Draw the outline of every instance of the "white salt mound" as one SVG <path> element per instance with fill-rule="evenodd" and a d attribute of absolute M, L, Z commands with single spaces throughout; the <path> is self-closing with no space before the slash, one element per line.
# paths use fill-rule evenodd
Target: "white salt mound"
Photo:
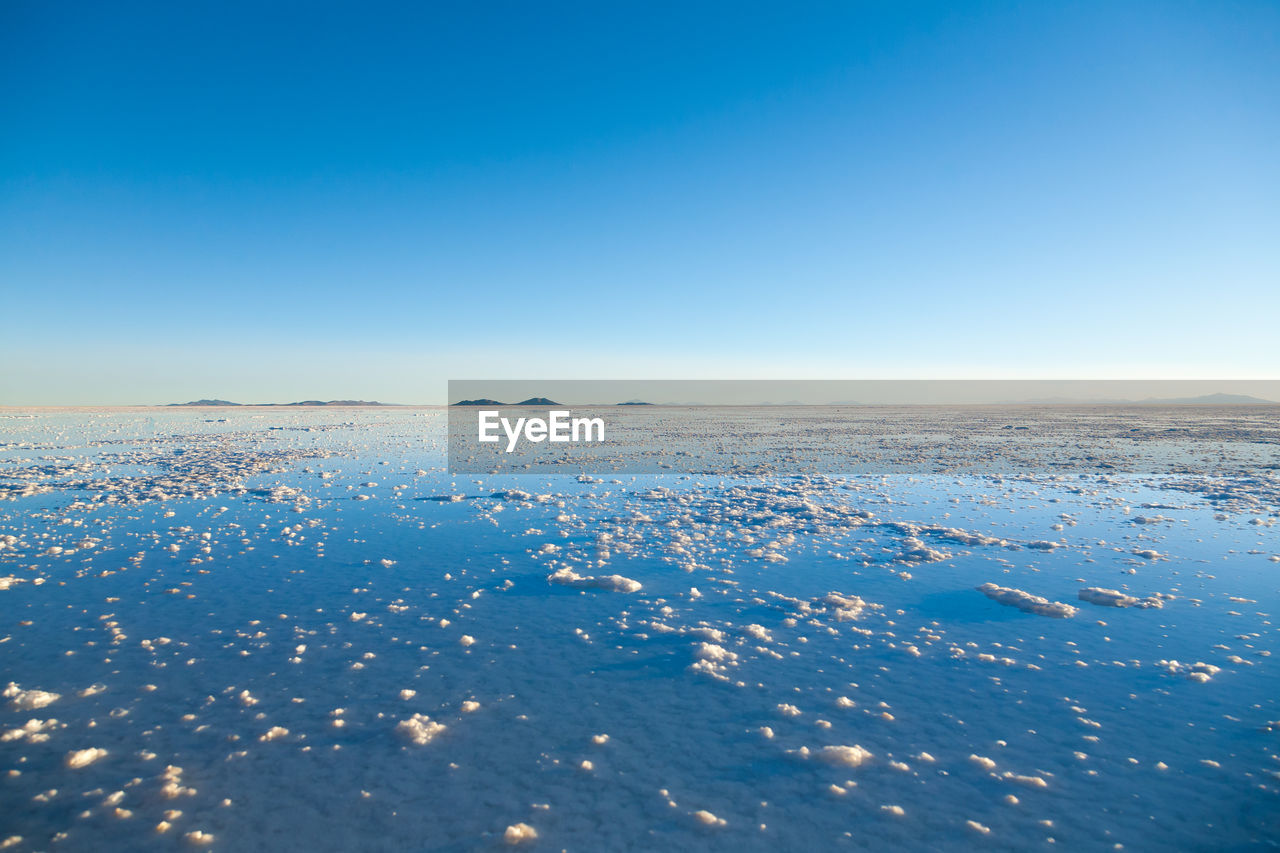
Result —
<path fill-rule="evenodd" d="M 547 577 L 548 582 L 578 589 L 594 589 L 632 593 L 640 590 L 643 586 L 637 581 L 620 575 L 588 576 L 579 575 L 569 568 L 565 567 Z"/>
<path fill-rule="evenodd" d="M 819 758 L 828 763 L 856 768 L 872 757 L 872 753 L 857 744 L 851 746 L 843 745 L 834 745 L 823 747 L 818 754 Z"/>
<path fill-rule="evenodd" d="M 18 684 L 10 682 L 2 694 L 4 698 L 10 699 L 10 706 L 15 710 L 35 710 L 45 707 L 61 698 L 61 694 L 43 691 L 38 689 L 22 690 Z"/>
<path fill-rule="evenodd" d="M 695 657 L 701 660 L 711 661 L 717 663 L 723 663 L 737 661 L 738 655 L 717 644 L 702 642 L 695 652 Z"/>
<path fill-rule="evenodd" d="M 1144 608 L 1162 608 L 1164 603 L 1162 598 L 1158 596 L 1152 596 L 1145 598 L 1139 598 L 1131 596 L 1114 589 L 1095 587 L 1081 588 L 1078 594 L 1079 600 L 1101 606 L 1106 606 L 1122 608 L 1131 607 Z"/>
<path fill-rule="evenodd" d="M 949 553 L 932 548 L 919 538 L 911 536 L 903 540 L 901 552 L 894 559 L 904 563 L 934 562 L 944 560 L 950 557 Z"/>
<path fill-rule="evenodd" d="M 1176 660 L 1160 660 L 1155 664 L 1172 674 L 1181 674 L 1190 680 L 1202 683 L 1210 681 L 1212 677 L 1221 671 L 1221 667 L 1203 662 L 1183 663 Z"/>
<path fill-rule="evenodd" d="M 23 726 L 8 730 L 0 735 L 0 742 L 7 742 L 26 739 L 29 743 L 40 743 L 46 741 L 51 737 L 47 732 L 59 726 L 57 719 L 42 720 L 33 718 L 28 720 Z"/>
<path fill-rule="evenodd" d="M 536 829 L 526 823 L 520 822 L 507 827 L 503 836 L 504 841 L 509 845 L 515 845 L 531 841 L 536 840 L 538 836 Z"/>
<path fill-rule="evenodd" d="M 1016 774 L 1012 772 L 1005 772 L 1001 778 L 1013 782 L 1033 788 L 1048 788 L 1048 783 L 1042 777 Z"/>
<path fill-rule="evenodd" d="M 822 602 L 832 607 L 834 611 L 833 615 L 837 621 L 850 621 L 857 620 L 868 606 L 867 602 L 855 595 L 845 595 L 834 591 L 823 597 Z"/>
<path fill-rule="evenodd" d="M 106 756 L 109 753 L 105 749 L 93 747 L 75 751 L 68 753 L 65 759 L 65 763 L 68 768 L 75 769 L 79 769 L 87 766 Z"/>
<path fill-rule="evenodd" d="M 446 729 L 445 725 L 433 721 L 426 715 L 416 713 L 410 718 L 399 722 L 396 727 L 397 733 L 414 745 L 423 746 L 429 743 L 440 733 Z"/>
<path fill-rule="evenodd" d="M 1018 589 L 1004 587 L 988 582 L 975 588 L 989 598 L 1005 605 L 1014 607 L 1022 611 L 1057 618 L 1071 618 L 1077 613 L 1077 608 L 1061 602 L 1055 602 Z"/>

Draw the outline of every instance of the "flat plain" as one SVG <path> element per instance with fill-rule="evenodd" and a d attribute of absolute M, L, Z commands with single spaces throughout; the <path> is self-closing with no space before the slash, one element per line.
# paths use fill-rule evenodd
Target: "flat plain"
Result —
<path fill-rule="evenodd" d="M 636 435 L 660 437 L 561 472 L 449 474 L 443 408 L 2 410 L 0 418 L 0 845 L 13 850 L 369 850 L 984 849 L 1270 849 L 1280 834 L 1280 719 L 1275 612 L 1280 599 L 1280 411 L 1275 407 L 1084 407 L 653 409 L 627 415 Z"/>

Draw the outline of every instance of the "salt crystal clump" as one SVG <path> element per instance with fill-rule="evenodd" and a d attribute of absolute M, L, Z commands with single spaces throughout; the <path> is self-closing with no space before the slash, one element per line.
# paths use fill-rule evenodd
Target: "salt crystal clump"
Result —
<path fill-rule="evenodd" d="M 894 558 L 895 561 L 907 563 L 933 562 L 948 559 L 952 554 L 929 547 L 922 539 L 912 536 L 903 540 L 902 549 Z"/>
<path fill-rule="evenodd" d="M 536 840 L 538 836 L 536 829 L 526 823 L 520 822 L 507 827 L 504 833 L 503 838 L 506 844 L 515 845 L 526 842 Z"/>
<path fill-rule="evenodd" d="M 10 699 L 10 706 L 15 710 L 35 710 L 45 707 L 61 698 L 61 694 L 35 689 L 23 691 L 15 682 L 10 682 L 2 694 L 4 698 Z"/>
<path fill-rule="evenodd" d="M 49 740 L 50 736 L 48 732 L 60 725 L 56 719 L 43 720 L 35 719 L 30 719 L 23 726 L 5 731 L 0 737 L 0 742 L 7 742 L 24 739 L 31 743 L 40 743 Z"/>
<path fill-rule="evenodd" d="M 706 810 L 698 810 L 693 813 L 693 817 L 699 822 L 707 826 L 720 827 L 725 826 L 727 822 L 723 819 Z"/>
<path fill-rule="evenodd" d="M 107 750 L 99 748 L 88 748 L 69 752 L 66 757 L 65 763 L 68 768 L 75 769 L 79 769 L 87 766 L 99 760 L 108 754 Z"/>
<path fill-rule="evenodd" d="M 1081 589 L 1078 594 L 1078 599 L 1096 605 L 1122 608 L 1135 607 L 1143 609 L 1154 608 L 1163 608 L 1164 600 L 1158 595 L 1145 598 L 1139 598 L 1131 596 L 1114 589 L 1095 587 Z"/>
<path fill-rule="evenodd" d="M 637 581 L 620 575 L 590 576 L 584 576 L 576 573 L 568 567 L 564 567 L 547 577 L 548 582 L 578 589 L 596 589 L 632 593 L 640 590 L 643 586 Z"/>
<path fill-rule="evenodd" d="M 287 728 L 280 726 L 272 726 L 267 732 L 260 736 L 259 740 L 263 742 L 269 742 L 286 736 L 290 733 Z"/>
<path fill-rule="evenodd" d="M 1048 784 L 1046 780 L 1038 776 L 1019 775 L 1008 771 L 1000 775 L 1003 779 L 1030 787 L 1035 788 L 1047 788 Z"/>
<path fill-rule="evenodd" d="M 995 770 L 993 769 L 997 766 L 995 761 L 987 757 L 972 754 L 968 757 L 970 761 L 988 771 Z"/>
<path fill-rule="evenodd" d="M 161 788 L 161 794 L 168 799 L 173 799 L 179 796 L 194 796 L 198 791 L 194 788 L 181 786 L 183 769 L 177 766 L 167 765 L 161 777 L 164 782 Z"/>
<path fill-rule="evenodd" d="M 966 545 L 998 545 L 1003 546 L 1007 545 L 1007 541 L 1001 538 L 954 528 L 936 527 L 928 527 L 925 531 L 942 539 Z"/>
<path fill-rule="evenodd" d="M 735 653 L 730 651 L 719 645 L 705 642 L 701 642 L 694 656 L 701 660 L 706 660 L 721 663 L 736 661 L 739 656 Z"/>
<path fill-rule="evenodd" d="M 823 598 L 822 602 L 832 607 L 834 611 L 833 615 L 837 621 L 850 621 L 858 619 L 867 607 L 878 607 L 878 605 L 870 605 L 858 596 L 854 595 L 845 595 L 835 592 L 831 592 Z"/>
<path fill-rule="evenodd" d="M 1200 662 L 1189 664 L 1173 660 L 1159 660 L 1156 664 L 1172 674 L 1184 674 L 1188 679 L 1202 683 L 1208 682 L 1215 675 L 1221 671 L 1220 667 L 1208 663 Z"/>
<path fill-rule="evenodd" d="M 701 642 L 695 652 L 696 662 L 690 666 L 690 670 L 706 674 L 720 680 L 727 681 L 729 677 L 724 673 L 728 667 L 737 665 L 738 655 L 717 644 Z"/>
<path fill-rule="evenodd" d="M 843 745 L 824 746 L 817 756 L 822 760 L 828 763 L 851 767 L 858 767 L 873 756 L 871 752 L 856 744 L 851 746 Z"/>
<path fill-rule="evenodd" d="M 445 725 L 433 721 L 426 715 L 416 713 L 410 718 L 399 722 L 396 727 L 396 732 L 414 745 L 423 746 L 431 742 L 435 737 L 446 729 Z"/>
<path fill-rule="evenodd" d="M 988 582 L 976 588 L 989 598 L 1007 606 L 1011 606 L 1023 611 L 1056 618 L 1071 618 L 1077 613 L 1077 608 L 1064 603 L 1051 601 L 1041 596 L 1037 596 L 1021 590 L 1004 587 Z"/>

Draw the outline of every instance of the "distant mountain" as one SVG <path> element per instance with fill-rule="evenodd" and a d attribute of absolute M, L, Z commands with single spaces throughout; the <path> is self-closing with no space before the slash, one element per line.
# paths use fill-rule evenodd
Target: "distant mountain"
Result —
<path fill-rule="evenodd" d="M 200 399 L 202 400 L 191 401 L 184 403 L 175 403 L 167 404 L 168 406 L 187 407 L 222 406 L 238 406 L 242 404 L 220 399 Z"/>
<path fill-rule="evenodd" d="M 357 406 L 365 407 L 378 406 L 386 406 L 397 405 L 374 401 L 350 400 L 337 400 L 325 401 L 309 400 L 284 404 L 266 404 L 269 405 L 278 405 L 295 407 L 304 406 L 308 407 L 325 406 L 346 406 L 350 407 Z"/>
<path fill-rule="evenodd" d="M 1275 401 L 1268 400 L 1248 395 L 1216 393 L 1193 397 L 1173 398 L 1147 398 L 1140 400 L 1109 398 L 1095 398 L 1091 399 L 1059 397 L 1034 399 L 1018 401 L 1025 404 L 1104 405 L 1139 406 L 1179 405 L 1276 405 Z"/>
<path fill-rule="evenodd" d="M 630 401 L 622 402 L 615 404 L 621 406 L 650 406 L 655 404 L 647 402 L 635 400 Z"/>
<path fill-rule="evenodd" d="M 1276 402 L 1248 395 L 1217 393 L 1193 397 L 1160 399 L 1150 398 L 1138 402 L 1142 405 L 1272 405 Z"/>
<path fill-rule="evenodd" d="M 498 401 L 486 398 L 478 398 L 480 399 L 458 401 L 451 406 L 497 406 L 499 407 L 509 405 Z M 535 397 L 510 405 L 517 406 L 536 406 L 543 407 L 562 405 L 545 397 Z"/>

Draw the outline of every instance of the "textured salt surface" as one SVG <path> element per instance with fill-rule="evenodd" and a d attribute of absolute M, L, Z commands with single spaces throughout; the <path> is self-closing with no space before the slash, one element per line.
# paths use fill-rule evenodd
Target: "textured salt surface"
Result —
<path fill-rule="evenodd" d="M 689 849 L 1024 849 L 1053 843 L 1058 849 L 1250 849 L 1279 838 L 1275 605 L 1280 492 L 1274 412 L 1015 413 L 1029 431 L 1003 431 L 1015 414 L 991 411 L 931 420 L 914 411 L 876 412 L 885 474 L 788 468 L 784 448 L 766 448 L 764 470 L 740 475 L 452 477 L 444 470 L 444 416 L 437 411 L 233 412 L 212 421 L 188 411 L 28 412 L 8 420 L 0 450 L 0 685 L 0 843 L 14 850 L 264 850 Z M 1031 439 L 1076 436 L 1110 451 L 1064 457 Z M 956 469 L 938 477 L 891 473 L 922 458 Z M 983 468 L 983 462 L 1016 456 L 1030 465 L 1012 475 Z M 778 415 L 764 412 L 747 424 L 773 442 Z M 799 445 L 822 434 L 814 427 L 778 440 Z"/>

